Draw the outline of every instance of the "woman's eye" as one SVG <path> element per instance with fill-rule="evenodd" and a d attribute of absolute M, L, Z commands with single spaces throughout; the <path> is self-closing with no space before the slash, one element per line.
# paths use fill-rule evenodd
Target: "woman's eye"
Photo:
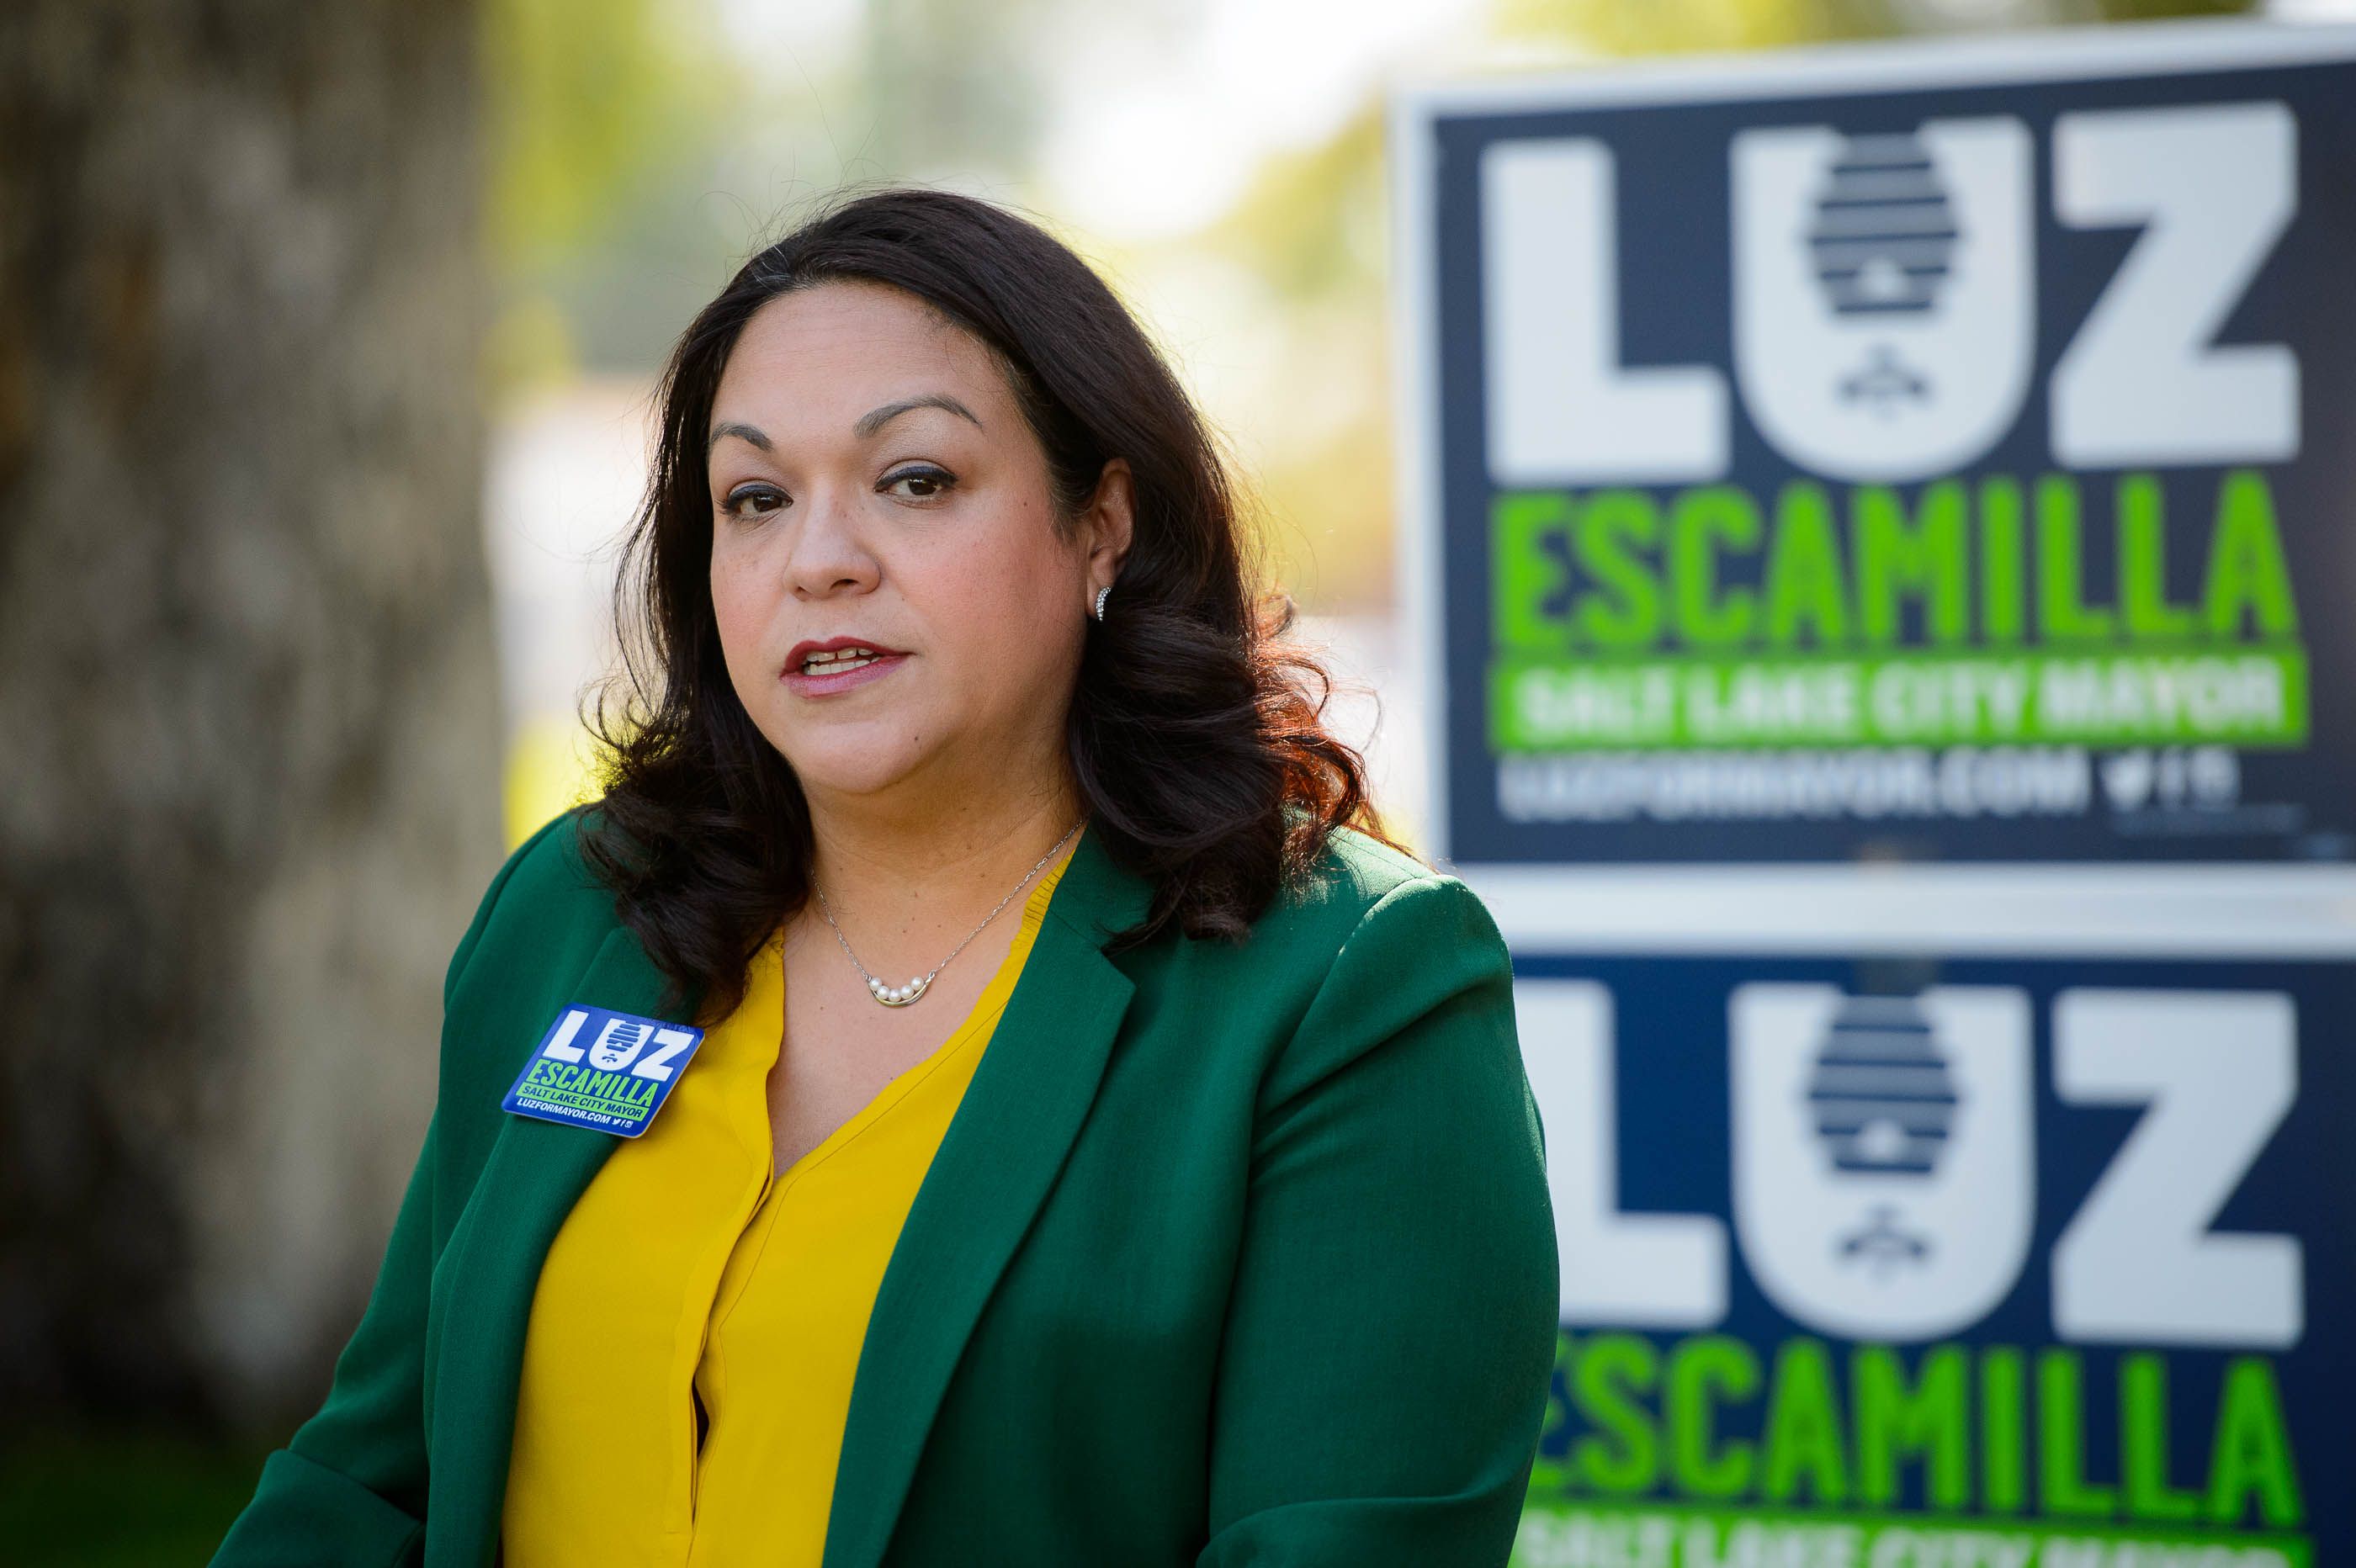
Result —
<path fill-rule="evenodd" d="M 739 520 L 749 520 L 759 514 L 747 514 L 743 508 L 744 503 L 766 497 L 774 499 L 776 504 L 782 505 L 785 497 L 772 487 L 764 485 L 747 485 L 731 493 L 722 504 L 721 509 L 725 514 Z"/>
<path fill-rule="evenodd" d="M 944 493 L 954 482 L 953 476 L 942 470 L 931 467 L 919 467 L 902 470 L 884 481 L 887 486 L 909 484 L 922 487 L 910 493 L 910 499 L 931 500 Z"/>

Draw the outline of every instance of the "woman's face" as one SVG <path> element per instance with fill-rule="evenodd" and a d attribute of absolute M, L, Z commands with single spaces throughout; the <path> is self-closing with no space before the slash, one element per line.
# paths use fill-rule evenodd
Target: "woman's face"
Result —
<path fill-rule="evenodd" d="M 1095 589 L 1112 581 L 1130 538 L 1128 464 L 1114 459 L 1071 542 L 1055 528 L 1044 454 L 987 347 L 903 291 L 861 281 L 830 281 L 773 299 L 750 317 L 724 368 L 713 405 L 707 473 L 713 516 L 709 589 L 731 682 L 754 722 L 792 766 L 813 802 L 897 789 L 949 810 L 1013 789 L 1051 787 Z"/>

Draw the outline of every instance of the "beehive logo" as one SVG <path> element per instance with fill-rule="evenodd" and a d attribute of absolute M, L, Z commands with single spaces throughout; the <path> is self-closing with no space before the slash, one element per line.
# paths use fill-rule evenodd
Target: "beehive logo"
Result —
<path fill-rule="evenodd" d="M 1935 310 L 1959 238 L 1954 210 L 1927 147 L 1914 133 L 1847 137 L 1828 170 L 1807 242 L 1828 307 L 1844 315 L 1914 316 Z M 1926 390 L 1918 381 L 1905 389 L 1919 394 Z"/>
<path fill-rule="evenodd" d="M 1808 1092 L 1815 1115 L 1815 1126 L 1836 1166 L 1842 1170 L 1929 1175 L 1933 1171 L 1953 1126 L 1957 1099 L 1944 1058 L 1939 1053 L 1919 1003 L 1913 997 L 1843 997 L 1816 1060 Z"/>
<path fill-rule="evenodd" d="M 1824 301 L 1836 315 L 1887 323 L 1926 318 L 1937 311 L 1960 238 L 1954 209 L 1928 148 L 1917 135 L 1902 133 L 1850 137 L 1844 142 L 1826 173 L 1806 241 Z M 1839 379 L 1838 395 L 1845 400 L 1867 402 L 1887 418 L 1903 400 L 1933 400 L 1934 392 L 1931 371 L 1910 363 L 1893 340 L 1871 341 L 1861 365 Z"/>
<path fill-rule="evenodd" d="M 2032 137 L 2016 118 L 1930 121 L 1908 132 L 1847 134 L 1827 126 L 1746 130 L 1731 144 L 1735 361 L 1746 405 L 1764 434 L 1789 457 L 1827 476 L 1875 483 L 1921 478 L 1964 464 L 1998 440 L 2020 413 L 2035 358 Z"/>
<path fill-rule="evenodd" d="M 1817 1135 L 1839 1171 L 1927 1178 L 1934 1173 L 1954 1126 L 1958 1100 L 1952 1074 L 1916 998 L 1911 997 L 1853 996 L 1843 997 L 1814 1064 L 1807 1089 Z M 1924 1263 L 1935 1243 L 1907 1229 L 1895 1203 L 1873 1203 L 1861 1225 L 1839 1242 L 1842 1259 L 1881 1271 Z"/>
<path fill-rule="evenodd" d="M 1795 1320 L 1831 1333 L 1902 1340 L 1959 1331 L 1976 1322 L 2009 1293 L 2026 1262 L 2031 1238 L 2034 1174 L 2029 1001 L 2018 988 L 1941 987 L 1909 997 L 1849 996 L 1832 987 L 1758 983 L 1737 988 L 1730 1003 L 1735 1224 L 1747 1264 L 1767 1296 Z"/>

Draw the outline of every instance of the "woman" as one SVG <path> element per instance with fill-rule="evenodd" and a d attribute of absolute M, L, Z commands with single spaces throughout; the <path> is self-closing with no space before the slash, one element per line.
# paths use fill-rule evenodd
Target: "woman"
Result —
<path fill-rule="evenodd" d="M 685 333 L 663 377 L 660 451 L 633 537 L 641 694 L 599 802 L 545 827 L 498 874 L 449 965 L 436 1108 L 375 1290 L 321 1408 L 269 1461 L 217 1564 L 1495 1564 L 1510 1552 L 1552 1361 L 1558 1269 L 1538 1125 L 1515 1042 L 1506 950 L 1478 900 L 1385 840 L 1365 805 L 1360 758 L 1321 729 L 1323 674 L 1254 612 L 1227 481 L 1197 415 L 1130 316 L 1081 260 L 1029 221 L 957 195 L 894 188 L 840 204 L 753 259 Z"/>

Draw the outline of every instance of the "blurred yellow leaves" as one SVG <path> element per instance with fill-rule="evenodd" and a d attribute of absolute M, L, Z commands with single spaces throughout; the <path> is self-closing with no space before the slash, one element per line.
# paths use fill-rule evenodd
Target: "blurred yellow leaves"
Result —
<path fill-rule="evenodd" d="M 508 848 L 510 851 L 556 815 L 603 794 L 595 765 L 596 743 L 575 717 L 566 714 L 537 716 L 521 722 L 509 742 L 503 782 L 505 830 Z"/>

